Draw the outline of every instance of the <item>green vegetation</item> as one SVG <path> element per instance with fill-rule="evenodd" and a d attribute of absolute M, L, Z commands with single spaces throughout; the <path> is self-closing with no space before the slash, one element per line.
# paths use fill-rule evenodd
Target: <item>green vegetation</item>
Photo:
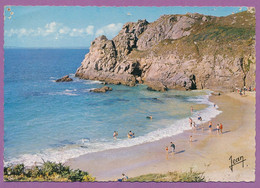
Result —
<path fill-rule="evenodd" d="M 151 174 L 143 175 L 136 177 L 127 179 L 129 180 L 127 181 L 134 182 L 201 182 L 205 181 L 204 173 L 200 172 L 195 172 L 191 169 L 189 170 L 191 171 L 182 173 L 174 171 L 175 172 L 169 172 L 165 174 Z"/>
<path fill-rule="evenodd" d="M 87 173 L 89 172 L 85 172 L 78 169 L 76 170 L 72 170 L 67 166 L 62 165 L 64 164 L 58 163 L 58 164 L 51 162 L 47 161 L 41 166 L 34 166 L 29 168 L 25 168 L 24 164 L 18 164 L 13 166 L 5 167 L 4 168 L 4 181 L 41 181 L 62 182 L 92 182 L 96 179 Z"/>
<path fill-rule="evenodd" d="M 220 54 L 231 59 L 244 54 L 252 54 L 253 57 L 255 53 L 254 47 L 255 43 L 255 15 L 246 11 L 234 14 L 224 17 L 214 17 L 206 16 L 208 20 L 204 22 L 201 20 L 199 20 L 193 24 L 191 28 L 184 29 L 187 31 L 191 31 L 190 35 L 177 39 L 166 39 L 161 41 L 150 49 L 145 50 L 143 51 L 133 50 L 130 58 L 136 59 L 148 56 L 152 52 L 153 56 L 157 56 L 159 57 L 166 54 L 172 54 L 172 52 L 176 52 L 174 53 L 181 58 L 185 58 L 196 59 L 200 60 L 204 54 L 216 56 L 216 55 Z M 150 26 L 166 20 L 172 15 L 166 15 L 159 18 L 158 21 L 151 23 Z"/>

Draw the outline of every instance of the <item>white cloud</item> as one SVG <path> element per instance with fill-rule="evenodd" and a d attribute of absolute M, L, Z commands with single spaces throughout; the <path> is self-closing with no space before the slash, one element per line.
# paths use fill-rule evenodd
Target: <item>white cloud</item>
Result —
<path fill-rule="evenodd" d="M 90 35 L 93 35 L 94 33 L 94 26 L 92 25 L 88 26 L 86 29 L 86 33 Z"/>
<path fill-rule="evenodd" d="M 106 35 L 111 37 L 112 35 L 112 37 L 118 34 L 118 33 L 122 28 L 123 24 L 121 23 L 113 23 L 108 25 L 107 25 L 97 30 L 95 35 L 98 36 L 102 35 Z"/>
<path fill-rule="evenodd" d="M 46 28 L 45 32 L 49 34 L 49 33 L 53 33 L 57 32 L 58 24 L 56 22 L 52 22 L 50 23 L 45 25 L 45 30 Z"/>
<path fill-rule="evenodd" d="M 61 34 L 65 34 L 65 35 L 69 33 L 71 30 L 69 27 L 63 27 L 59 29 L 58 33 Z"/>
<path fill-rule="evenodd" d="M 43 36 L 41 37 L 51 36 L 56 38 L 60 36 L 64 36 L 68 35 L 72 37 L 83 37 L 89 35 L 94 35 L 94 26 L 92 25 L 90 25 L 85 28 L 72 28 L 72 29 L 60 23 L 54 22 L 52 22 L 47 24 L 43 27 L 39 27 L 34 29 L 27 29 L 23 28 L 19 29 L 15 29 L 5 30 L 5 36 L 11 37 L 14 36 L 20 37 L 27 36 Z"/>

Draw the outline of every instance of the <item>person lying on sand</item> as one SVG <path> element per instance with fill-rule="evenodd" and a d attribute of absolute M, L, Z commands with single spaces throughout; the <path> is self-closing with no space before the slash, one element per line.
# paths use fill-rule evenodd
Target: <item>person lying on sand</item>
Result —
<path fill-rule="evenodd" d="M 124 176 L 120 179 L 115 180 L 121 182 L 123 181 L 127 181 L 128 179 L 128 178 L 123 172 L 122 176 Z"/>
<path fill-rule="evenodd" d="M 128 178 L 123 172 L 122 177 L 123 175 L 122 180 L 123 181 L 127 181 L 128 179 Z"/>

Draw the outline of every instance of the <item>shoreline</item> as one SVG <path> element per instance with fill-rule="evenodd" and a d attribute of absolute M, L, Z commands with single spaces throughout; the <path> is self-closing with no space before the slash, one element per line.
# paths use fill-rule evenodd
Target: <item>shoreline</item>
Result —
<path fill-rule="evenodd" d="M 247 95 L 242 97 L 238 94 L 234 92 L 216 96 L 210 96 L 210 101 L 217 104 L 222 112 L 211 120 L 213 123 L 213 130 L 210 135 L 207 122 L 203 124 L 196 131 L 192 130 L 187 130 L 180 134 L 176 135 L 156 141 L 133 146 L 125 148 L 113 149 L 100 152 L 86 154 L 79 157 L 68 160 L 65 164 L 74 169 L 79 169 L 87 171 L 92 175 L 96 177 L 98 181 L 112 181 L 120 177 L 123 172 L 129 177 L 133 177 L 150 173 L 166 173 L 169 171 L 189 171 L 191 167 L 194 170 L 205 172 L 206 181 L 254 181 L 255 177 L 254 173 L 255 167 L 255 100 L 254 93 L 247 93 Z M 230 163 L 229 159 L 231 155 L 235 158 L 240 156 L 244 156 L 246 160 L 244 168 L 240 165 L 235 166 L 233 172 L 229 169 Z M 166 158 L 165 146 L 169 145 L 172 140 L 176 146 L 176 151 L 175 155 L 169 154 L 168 161 Z M 215 129 L 217 123 L 222 123 L 224 127 L 223 131 L 224 135 L 217 135 Z M 194 142 L 190 143 L 188 137 L 192 134 Z M 248 123 L 248 127 L 244 125 Z M 204 131 L 201 130 L 204 126 Z"/>

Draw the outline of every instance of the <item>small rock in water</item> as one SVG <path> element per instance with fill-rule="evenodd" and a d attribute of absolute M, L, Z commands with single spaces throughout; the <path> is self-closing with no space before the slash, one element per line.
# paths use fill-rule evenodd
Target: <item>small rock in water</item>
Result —
<path fill-rule="evenodd" d="M 98 88 L 90 90 L 90 92 L 104 93 L 108 91 L 112 91 L 112 88 L 108 87 L 109 86 L 105 86 L 101 88 Z"/>
<path fill-rule="evenodd" d="M 56 80 L 56 82 L 68 82 L 73 81 L 73 79 L 68 77 L 70 76 L 68 75 L 65 76 L 61 78 Z"/>

